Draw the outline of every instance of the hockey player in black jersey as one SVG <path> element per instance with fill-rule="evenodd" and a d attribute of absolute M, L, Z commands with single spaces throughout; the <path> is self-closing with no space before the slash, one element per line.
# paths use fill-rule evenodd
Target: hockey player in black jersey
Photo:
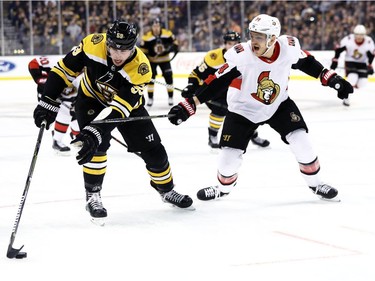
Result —
<path fill-rule="evenodd" d="M 199 87 L 199 86 L 203 85 L 205 79 L 210 75 L 214 74 L 225 62 L 224 54 L 232 47 L 241 41 L 241 37 L 239 33 L 234 31 L 228 31 L 223 35 L 224 47 L 218 48 L 210 51 L 206 54 L 202 63 L 193 69 L 188 78 L 188 85 L 183 90 L 182 97 L 187 98 L 191 98 Z M 211 111 L 209 116 L 208 139 L 208 145 L 214 148 L 220 148 L 218 134 L 227 112 L 227 93 L 228 87 L 217 87 L 211 100 L 206 102 L 206 104 Z M 254 133 L 251 137 L 251 142 L 256 145 L 262 147 L 267 147 L 270 143 L 268 140 L 260 138 L 257 131 L 254 131 Z"/>
<path fill-rule="evenodd" d="M 159 18 L 157 18 L 152 21 L 151 30 L 146 33 L 142 38 L 140 45 L 141 50 L 145 53 L 149 60 L 151 65 L 152 73 L 152 79 L 155 79 L 157 72 L 157 67 L 159 66 L 161 70 L 166 83 L 173 86 L 173 71 L 171 65 L 171 60 L 175 57 L 178 52 L 179 48 L 178 43 L 176 39 L 174 34 L 168 29 L 162 28 L 161 23 Z M 148 85 L 148 95 L 147 106 L 152 106 L 154 99 L 154 84 L 152 81 Z M 173 105 L 173 89 L 167 89 L 168 93 L 168 105 Z M 172 52 L 173 56 L 171 57 Z"/>
<path fill-rule="evenodd" d="M 150 119 L 132 122 L 120 123 L 107 123 L 105 119 L 145 116 L 150 116 L 144 106 L 144 100 L 143 92 L 151 78 L 151 71 L 149 61 L 143 52 L 135 46 L 138 36 L 138 32 L 135 25 L 117 19 L 105 33 L 87 35 L 82 41 L 79 46 L 65 56 L 51 71 L 40 102 L 34 112 L 35 123 L 39 128 L 43 120 L 47 120 L 47 129 L 55 119 L 59 106 L 57 101 L 60 91 L 72 82 L 78 73 L 84 69 L 84 74 L 78 92 L 76 107 L 77 118 L 81 129 L 80 133 L 72 143 L 83 145 L 76 157 L 78 164 L 83 165 L 83 172 L 87 203 L 86 207 L 93 219 L 97 221 L 107 216 L 107 211 L 103 206 L 100 193 L 106 171 L 107 151 L 110 146 L 111 132 L 116 126 L 123 137 L 128 146 L 128 152 L 137 152 L 145 162 L 147 171 L 150 177 L 151 186 L 159 192 L 163 201 L 181 208 L 189 208 L 194 201 L 187 195 L 182 195 L 173 190 L 174 186 L 172 174 L 167 154 L 156 129 Z M 94 119 L 102 123 L 91 124 Z"/>

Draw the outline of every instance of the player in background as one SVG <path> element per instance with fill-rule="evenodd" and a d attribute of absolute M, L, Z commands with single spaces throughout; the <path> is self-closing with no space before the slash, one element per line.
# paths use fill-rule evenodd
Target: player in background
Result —
<path fill-rule="evenodd" d="M 59 155 L 70 155 L 70 147 L 63 143 L 63 139 L 68 131 L 70 125 L 70 135 L 72 139 L 79 133 L 79 128 L 77 120 L 75 116 L 74 105 L 76 99 L 79 82 L 80 79 L 77 79 L 73 81 L 74 82 L 63 90 L 59 99 L 61 103 L 60 109 L 57 114 L 52 133 L 53 142 L 52 147 Z M 28 67 L 30 74 L 37 85 L 38 103 L 42 95 L 49 72 L 54 65 L 49 58 L 44 56 L 32 59 L 29 63 Z"/>
<path fill-rule="evenodd" d="M 159 66 L 162 72 L 165 82 L 170 85 L 173 85 L 173 73 L 171 65 L 171 61 L 177 54 L 179 50 L 179 46 L 174 34 L 169 30 L 162 28 L 159 18 L 155 18 L 152 22 L 151 30 L 144 35 L 143 35 L 141 40 L 140 45 L 141 50 L 145 53 L 150 62 L 152 71 L 152 79 L 155 79 L 157 74 L 157 67 Z M 148 95 L 147 106 L 152 107 L 154 99 L 154 82 L 151 81 L 148 85 Z M 168 95 L 168 105 L 173 105 L 173 89 L 167 89 Z M 174 55 L 171 58 L 171 53 Z"/>
<path fill-rule="evenodd" d="M 43 120 L 47 120 L 47 129 L 54 120 L 59 107 L 58 98 L 61 91 L 84 69 L 84 74 L 79 89 L 75 109 L 81 132 L 71 144 L 81 144 L 82 148 L 78 152 L 76 159 L 79 165 L 83 165 L 84 186 L 86 191 L 86 210 L 90 213 L 92 221 L 103 226 L 107 212 L 102 203 L 101 192 L 107 166 L 107 151 L 110 146 L 111 132 L 114 128 L 118 129 L 128 146 L 128 152 L 137 152 L 146 164 L 146 169 L 150 178 L 150 184 L 160 195 L 163 202 L 182 208 L 189 208 L 193 202 L 189 196 L 180 194 L 175 191 L 171 169 L 166 151 L 162 143 L 159 135 L 151 119 L 130 122 L 114 123 L 105 121 L 114 118 L 141 117 L 150 116 L 144 106 L 144 98 L 143 93 L 152 76 L 149 61 L 143 52 L 135 46 L 138 36 L 136 25 L 120 20 L 115 20 L 106 33 L 93 34 L 89 35 L 82 40 L 79 46 L 69 53 L 51 70 L 45 86 L 45 90 L 38 105 L 34 111 L 35 124 L 40 127 Z M 131 171 L 124 171 L 127 177 L 132 177 Z M 101 123 L 91 123 L 97 120 Z"/>
<path fill-rule="evenodd" d="M 367 84 L 368 76 L 374 74 L 372 63 L 374 59 L 375 51 L 375 45 L 373 40 L 370 36 L 366 35 L 366 28 L 362 25 L 356 25 L 352 34 L 345 36 L 340 42 L 339 46 L 335 50 L 335 54 L 330 67 L 331 69 L 335 70 L 338 65 L 338 60 L 342 52 L 345 52 L 345 72 L 347 77 L 347 81 L 355 88 L 363 88 Z M 350 103 L 349 98 L 343 100 L 344 105 L 349 107 Z"/>
<path fill-rule="evenodd" d="M 228 87 L 228 112 L 224 121 L 220 143 L 221 148 L 218 159 L 217 184 L 198 191 L 197 196 L 199 200 L 213 200 L 229 194 L 237 182 L 238 172 L 242 162 L 242 157 L 254 132 L 260 125 L 267 124 L 280 134 L 281 138 L 290 148 L 298 163 L 301 174 L 309 188 L 322 199 L 336 200 L 338 192 L 335 188 L 323 182 L 320 176 L 320 165 L 319 160 L 310 142 L 307 126 L 297 106 L 288 95 L 288 82 L 291 68 L 300 70 L 315 78 L 319 78 L 323 86 L 328 86 L 336 90 L 340 99 L 347 98 L 349 93 L 353 92 L 352 85 L 332 70 L 325 69 L 322 64 L 307 52 L 302 50 L 297 38 L 285 35 L 280 36 L 281 27 L 278 19 L 265 14 L 261 14 L 255 17 L 249 24 L 250 41 L 236 45 L 225 53 L 226 63 L 214 74 L 209 76 L 193 97 L 186 100 L 171 108 L 169 120 L 176 125 L 186 120 L 196 112 L 196 106 L 211 99 L 212 94 L 217 87 Z"/>
<path fill-rule="evenodd" d="M 183 90 L 182 97 L 187 98 L 191 98 L 195 92 L 208 76 L 215 73 L 225 62 L 224 53 L 236 44 L 240 43 L 241 37 L 238 32 L 232 31 L 228 31 L 223 35 L 224 47 L 218 48 L 210 51 L 206 54 L 202 63 L 195 68 L 190 74 L 188 78 L 188 85 Z M 208 145 L 213 148 L 220 148 L 218 134 L 227 112 L 227 93 L 228 87 L 216 88 L 212 99 L 206 102 L 207 107 L 211 110 L 209 117 L 208 137 Z M 260 138 L 257 131 L 254 132 L 250 139 L 252 143 L 261 147 L 267 147 L 270 143 L 268 140 Z"/>

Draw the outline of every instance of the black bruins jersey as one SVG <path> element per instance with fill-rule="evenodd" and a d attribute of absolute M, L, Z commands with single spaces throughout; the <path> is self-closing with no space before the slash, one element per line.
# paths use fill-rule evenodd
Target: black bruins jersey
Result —
<path fill-rule="evenodd" d="M 146 54 L 151 63 L 169 62 L 171 60 L 169 55 L 172 52 L 176 53 L 178 50 L 178 43 L 175 37 L 171 31 L 166 29 L 162 28 L 159 35 L 154 35 L 151 30 L 145 34 L 142 38 L 140 45 L 141 50 Z"/>
<path fill-rule="evenodd" d="M 222 48 L 218 48 L 210 51 L 206 54 L 202 63 L 198 66 L 189 74 L 188 81 L 197 87 L 203 84 L 204 80 L 210 75 L 215 73 L 225 62 L 224 53 L 225 55 L 226 50 Z"/>
<path fill-rule="evenodd" d="M 82 40 L 80 44 L 57 63 L 58 64 L 50 71 L 62 79 L 54 79 L 53 83 L 48 83 L 45 91 L 45 95 L 55 99 L 57 98 L 55 93 L 61 92 L 60 87 L 67 87 L 84 69 L 84 74 L 80 84 L 80 93 L 97 100 L 105 107 L 111 107 L 114 112 L 120 113 L 121 117 L 128 117 L 133 109 L 136 109 L 144 103 L 143 92 L 146 86 L 150 82 L 152 74 L 149 61 L 145 55 L 137 46 L 134 53 L 125 61 L 124 65 L 118 67 L 114 65 L 111 58 L 107 56 L 106 37 L 105 33 L 89 35 Z"/>

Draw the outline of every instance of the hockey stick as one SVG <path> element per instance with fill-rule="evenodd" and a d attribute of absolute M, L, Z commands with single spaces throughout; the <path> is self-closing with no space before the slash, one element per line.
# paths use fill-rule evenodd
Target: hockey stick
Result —
<path fill-rule="evenodd" d="M 177 88 L 172 85 L 161 82 L 154 79 L 151 79 L 151 82 L 155 83 L 166 87 L 166 88 L 176 90 L 180 92 L 183 92 L 183 90 L 179 88 Z M 217 106 L 223 108 L 227 109 L 227 106 L 215 101 L 210 100 L 205 102 L 205 103 L 209 103 L 209 104 Z"/>
<path fill-rule="evenodd" d="M 41 125 L 37 139 L 35 148 L 27 178 L 26 183 L 21 199 L 18 209 L 15 221 L 11 235 L 10 240 L 8 247 L 7 253 L 7 257 L 11 259 L 14 258 L 20 259 L 28 257 L 26 252 L 20 252 L 24 246 L 18 249 L 13 248 L 13 244 L 15 240 L 16 235 L 20 221 L 23 210 L 28 192 L 32 177 L 40 147 L 44 131 L 46 125 L 46 121 L 44 120 Z"/>
<path fill-rule="evenodd" d="M 147 120 L 159 118 L 171 117 L 175 115 L 173 114 L 167 114 L 165 115 L 160 115 L 142 116 L 135 117 L 119 118 L 107 119 L 99 120 L 95 120 L 91 122 L 91 124 L 95 124 L 112 123 L 122 123 L 134 121 Z"/>
<path fill-rule="evenodd" d="M 128 149 L 128 146 L 120 140 L 115 137 L 112 135 L 111 136 L 112 140 L 113 139 L 118 143 L 127 149 Z M 134 154 L 140 157 L 141 157 L 141 156 L 140 152 L 133 152 Z"/>
<path fill-rule="evenodd" d="M 176 90 L 180 92 L 183 92 L 183 90 L 179 88 L 177 88 L 172 85 L 161 82 L 154 79 L 151 79 L 151 82 L 164 86 L 168 89 Z"/>

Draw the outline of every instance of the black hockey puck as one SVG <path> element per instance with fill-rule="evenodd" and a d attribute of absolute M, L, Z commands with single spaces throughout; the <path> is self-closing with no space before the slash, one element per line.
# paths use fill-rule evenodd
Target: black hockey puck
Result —
<path fill-rule="evenodd" d="M 25 252 L 19 252 L 16 256 L 15 258 L 18 259 L 22 259 L 27 257 L 27 253 Z"/>

